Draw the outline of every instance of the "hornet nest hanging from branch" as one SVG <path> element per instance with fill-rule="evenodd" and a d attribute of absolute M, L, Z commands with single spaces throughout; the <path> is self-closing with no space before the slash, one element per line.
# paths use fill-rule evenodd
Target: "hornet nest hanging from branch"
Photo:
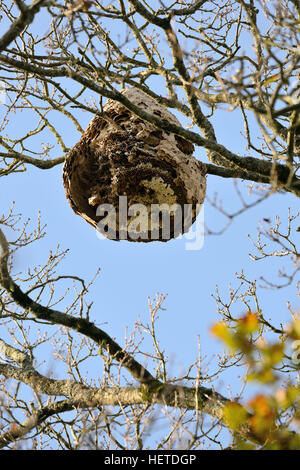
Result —
<path fill-rule="evenodd" d="M 68 153 L 63 170 L 63 179 L 67 198 L 73 210 L 108 238 L 117 240 L 124 239 L 131 241 L 166 241 L 188 231 L 198 214 L 206 193 L 205 165 L 193 157 L 194 145 L 181 137 L 158 129 L 151 124 L 142 120 L 118 102 L 109 99 L 103 109 L 103 114 L 94 117 L 79 141 Z M 137 89 L 132 88 L 121 91 L 136 106 L 161 119 L 180 126 L 175 116 L 149 96 Z"/>

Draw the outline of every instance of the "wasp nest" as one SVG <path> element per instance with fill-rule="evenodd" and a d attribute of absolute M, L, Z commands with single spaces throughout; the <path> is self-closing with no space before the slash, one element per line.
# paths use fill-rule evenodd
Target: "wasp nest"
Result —
<path fill-rule="evenodd" d="M 187 231 L 195 220 L 204 200 L 206 190 L 205 165 L 193 157 L 194 146 L 183 138 L 174 134 L 159 130 L 149 123 L 142 120 L 116 101 L 108 100 L 105 106 L 103 115 L 94 117 L 78 143 L 68 153 L 63 172 L 63 177 L 67 198 L 73 210 L 94 226 L 106 237 L 117 240 L 124 239 L 131 241 L 166 241 Z M 122 92 L 136 106 L 161 119 L 180 126 L 175 116 L 149 96 L 133 87 Z"/>

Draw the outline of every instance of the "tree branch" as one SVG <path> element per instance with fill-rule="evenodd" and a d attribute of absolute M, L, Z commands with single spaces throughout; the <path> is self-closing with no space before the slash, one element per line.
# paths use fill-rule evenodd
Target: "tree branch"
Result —
<path fill-rule="evenodd" d="M 76 318 L 53 309 L 44 306 L 34 301 L 30 296 L 23 292 L 17 284 L 12 279 L 8 271 L 9 245 L 1 229 L 0 230 L 0 244 L 1 248 L 0 269 L 0 283 L 9 294 L 16 304 L 23 308 L 25 312 L 32 314 L 35 318 L 53 323 L 62 325 L 72 329 L 90 338 L 131 373 L 131 375 L 143 384 L 155 384 L 157 381 L 148 370 L 147 370 L 140 364 L 128 353 L 117 344 L 109 335 L 89 321 L 83 318 Z"/>
<path fill-rule="evenodd" d="M 300 197 L 300 181 L 295 175 L 291 180 L 289 168 L 283 165 L 250 157 L 241 157 L 235 154 L 222 145 L 215 141 L 203 138 L 199 134 L 172 123 L 163 120 L 143 110 L 134 104 L 120 92 L 102 87 L 93 81 L 84 77 L 84 76 L 68 67 L 62 67 L 55 70 L 44 70 L 27 63 L 22 62 L 0 55 L 0 60 L 19 67 L 19 69 L 30 72 L 42 77 L 52 76 L 53 77 L 68 77 L 83 85 L 88 89 L 92 90 L 105 97 L 119 102 L 132 112 L 144 120 L 152 124 L 159 129 L 176 134 L 195 144 L 215 153 L 221 156 L 223 164 L 230 169 L 237 169 L 255 174 L 268 178 L 271 185 L 274 180 L 274 174 L 276 179 L 275 184 L 281 188 L 291 192 Z"/>

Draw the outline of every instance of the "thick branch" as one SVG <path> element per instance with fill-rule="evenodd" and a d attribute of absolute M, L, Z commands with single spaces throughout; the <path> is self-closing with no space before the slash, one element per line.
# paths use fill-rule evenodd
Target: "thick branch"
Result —
<path fill-rule="evenodd" d="M 2 152 L 0 152 L 0 156 L 4 158 L 5 159 L 7 158 L 16 160 L 16 161 L 30 164 L 40 169 L 50 169 L 57 165 L 58 165 L 64 162 L 65 158 L 64 156 L 53 159 L 42 160 L 38 159 L 22 154 L 19 152 L 13 151 L 12 153 L 8 153 L 6 154 Z"/>
<path fill-rule="evenodd" d="M 170 14 L 173 16 L 189 16 L 196 12 L 196 11 L 200 10 L 201 6 L 203 6 L 206 2 L 207 4 L 207 0 L 196 0 L 194 4 L 190 6 L 181 8 L 179 9 L 173 9 L 173 7 L 170 11 Z M 161 10 L 159 13 L 164 11 L 165 10 Z"/>
<path fill-rule="evenodd" d="M 218 176 L 224 178 L 238 178 L 244 180 L 253 181 L 259 183 L 270 184 L 270 178 L 265 176 L 261 176 L 254 172 L 245 171 L 238 169 L 232 169 L 226 168 L 211 164 L 206 164 L 206 173 L 209 174 Z"/>
<path fill-rule="evenodd" d="M 162 28 L 166 28 L 168 27 L 170 23 L 170 19 L 168 18 L 160 18 L 157 16 L 153 14 L 146 8 L 137 0 L 129 0 L 129 4 L 130 2 L 134 7 L 136 11 L 148 21 L 151 23 L 156 25 Z"/>
<path fill-rule="evenodd" d="M 1 55 L 0 60 L 16 66 L 21 70 L 28 71 L 42 77 L 52 76 L 53 77 L 68 77 L 101 95 L 105 97 L 119 102 L 132 112 L 144 120 L 151 123 L 159 129 L 179 135 L 189 141 L 221 156 L 223 165 L 230 169 L 236 169 L 257 174 L 257 176 L 261 176 L 269 178 L 270 185 L 274 179 L 274 174 L 276 178 L 276 183 L 284 189 L 300 196 L 300 182 L 297 177 L 293 177 L 292 181 L 288 187 L 285 186 L 289 179 L 290 171 L 287 167 L 283 165 L 261 160 L 251 157 L 241 157 L 235 154 L 222 145 L 215 141 L 203 138 L 199 134 L 172 123 L 164 121 L 157 117 L 148 113 L 132 103 L 126 96 L 116 90 L 112 91 L 99 85 L 93 81 L 86 78 L 81 74 L 67 67 L 63 67 L 51 70 L 44 70 L 22 62 Z"/>
<path fill-rule="evenodd" d="M 48 3 L 48 0 L 35 0 L 30 7 L 27 8 L 23 2 L 19 0 L 18 5 L 21 10 L 20 16 L 17 19 L 11 26 L 8 31 L 4 34 L 0 40 L 0 52 L 6 49 L 12 41 L 13 41 L 33 22 L 35 15 L 40 11 L 41 7 Z"/>
<path fill-rule="evenodd" d="M 40 374 L 34 370 L 25 370 L 6 364 L 0 364 L 0 373 L 7 378 L 13 378 L 26 384 L 33 388 L 36 392 L 54 396 L 67 396 L 67 400 L 42 409 L 35 413 L 20 426 L 16 427 L 13 431 L 7 432 L 0 438 L 0 448 L 21 437 L 28 433 L 42 421 L 54 414 L 79 408 L 96 408 L 102 406 L 125 406 L 149 403 L 173 407 L 197 410 L 207 414 L 220 421 L 224 421 L 224 407 L 232 402 L 213 390 L 201 386 L 194 388 L 158 383 L 153 387 L 140 386 L 136 387 L 121 387 L 115 388 L 111 387 L 93 388 L 74 381 L 51 379 Z M 239 431 L 240 435 L 246 439 L 259 443 L 259 439 L 255 436 L 248 425 L 243 425 Z"/>

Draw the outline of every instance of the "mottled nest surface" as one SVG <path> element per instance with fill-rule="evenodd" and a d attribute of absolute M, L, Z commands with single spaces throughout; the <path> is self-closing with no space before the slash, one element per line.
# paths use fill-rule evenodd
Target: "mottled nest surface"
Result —
<path fill-rule="evenodd" d="M 103 219 L 97 212 L 98 205 L 111 204 L 116 210 L 116 233 L 100 230 L 106 237 L 118 240 L 125 239 L 132 241 L 153 241 L 153 236 L 154 220 L 151 216 L 150 206 L 154 204 L 178 205 L 182 210 L 179 227 L 175 212 L 170 211 L 170 234 L 166 239 L 162 229 L 162 219 L 157 226 L 156 240 L 166 241 L 188 230 L 197 217 L 197 209 L 203 203 L 206 191 L 205 166 L 193 157 L 194 146 L 183 138 L 157 129 L 130 112 L 118 102 L 108 100 L 104 108 L 104 115 L 94 117 L 78 143 L 68 153 L 63 171 L 63 179 L 67 198 L 74 211 L 99 230 L 99 221 L 109 220 L 106 213 Z M 165 108 L 157 103 L 150 97 L 135 88 L 131 88 L 123 91 L 128 99 L 145 111 L 171 123 L 180 125 L 179 121 Z M 148 209 L 148 215 L 136 212 L 128 220 L 127 228 L 135 226 L 135 236 L 126 235 L 119 219 L 119 196 L 127 196 L 127 211 L 135 204 L 142 204 Z M 192 209 L 192 221 L 184 226 L 184 207 L 188 203 Z"/>

